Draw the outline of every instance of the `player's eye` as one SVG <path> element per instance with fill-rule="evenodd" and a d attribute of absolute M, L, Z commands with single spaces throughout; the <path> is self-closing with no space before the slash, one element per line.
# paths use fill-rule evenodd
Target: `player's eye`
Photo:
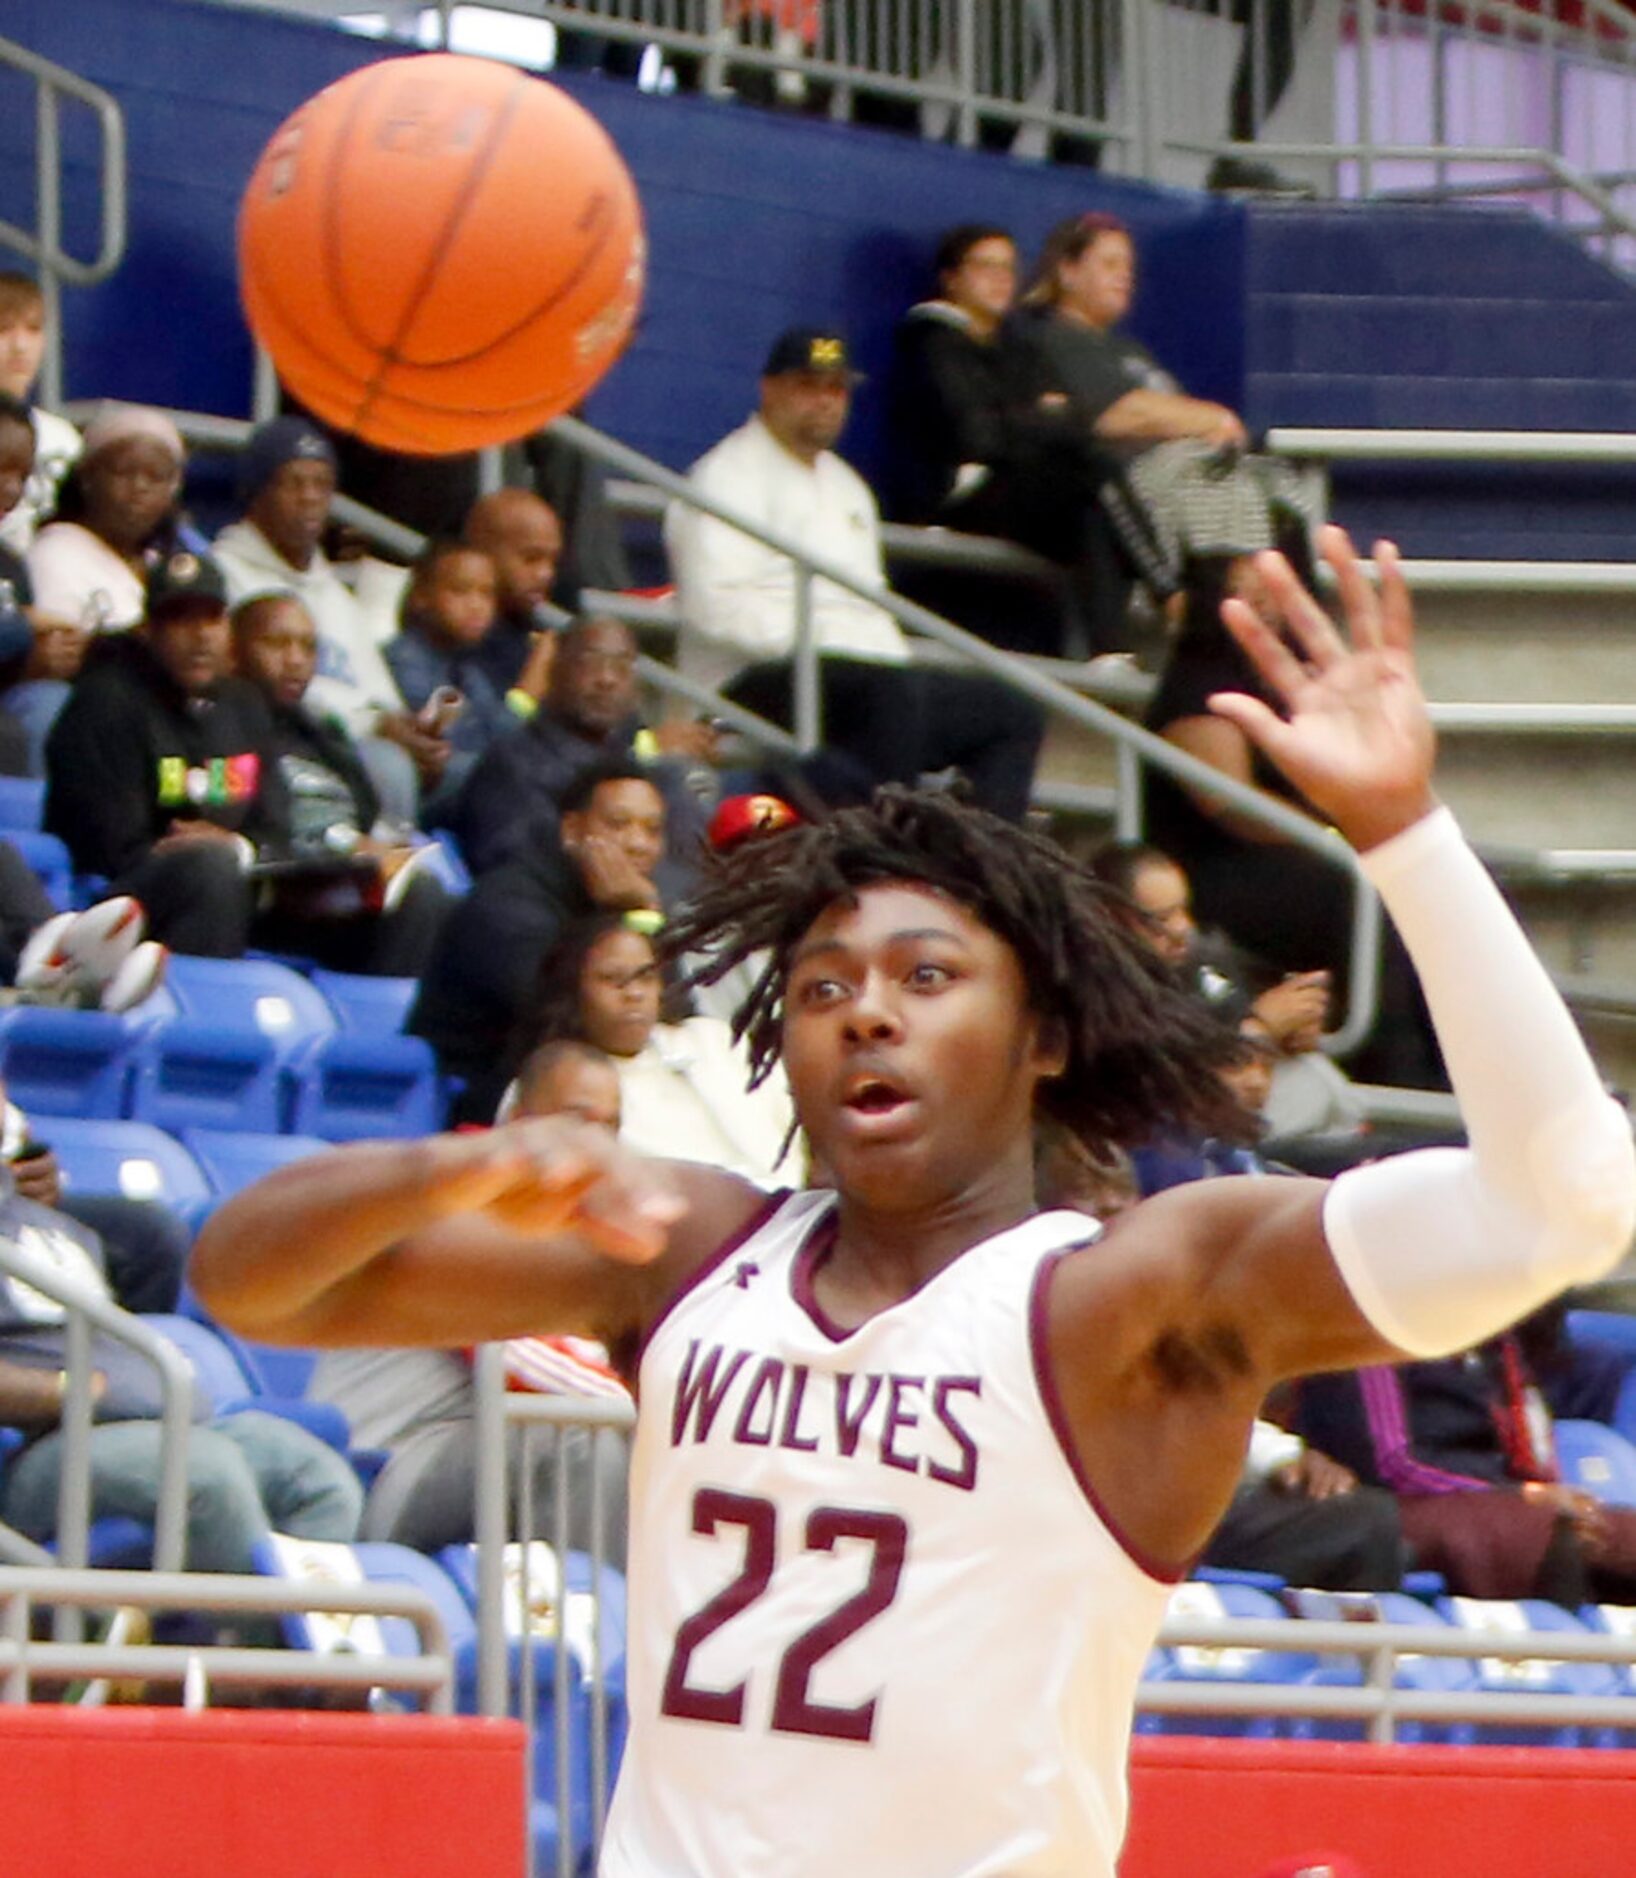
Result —
<path fill-rule="evenodd" d="M 953 981 L 954 973 L 944 966 L 930 961 L 922 961 L 913 967 L 907 977 L 907 983 L 914 988 L 935 989 Z"/>

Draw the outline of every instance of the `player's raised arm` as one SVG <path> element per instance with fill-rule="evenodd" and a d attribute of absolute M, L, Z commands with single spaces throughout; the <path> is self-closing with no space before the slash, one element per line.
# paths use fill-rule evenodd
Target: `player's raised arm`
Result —
<path fill-rule="evenodd" d="M 1628 1117 L 1606 1093 L 1570 1015 L 1492 881 L 1430 789 L 1434 738 L 1414 668 L 1412 608 L 1395 549 L 1377 547 L 1378 594 L 1341 530 L 1325 530 L 1323 549 L 1339 584 L 1349 644 L 1279 558 L 1264 557 L 1263 572 L 1288 629 L 1287 641 L 1240 601 L 1223 609 L 1230 630 L 1284 705 L 1284 717 L 1240 694 L 1213 698 L 1211 708 L 1239 725 L 1352 843 L 1405 943 L 1424 989 L 1471 1148 L 1407 1154 L 1340 1177 L 1322 1200 L 1322 1236 L 1345 1290 L 1318 1281 L 1312 1245 L 1312 1285 L 1290 1287 L 1291 1264 L 1318 1235 L 1295 1201 L 1245 1242 L 1244 1280 L 1277 1296 L 1283 1346 L 1272 1353 L 1280 1370 L 1297 1370 L 1337 1361 L 1336 1336 L 1349 1310 L 1386 1346 L 1418 1355 L 1452 1352 L 1479 1340 L 1567 1286 L 1603 1276 L 1627 1250 L 1636 1221 L 1636 1160 Z"/>
<path fill-rule="evenodd" d="M 582 1123 L 552 1118 L 515 1123 L 486 1133 L 346 1147 L 276 1172 L 237 1195 L 210 1217 L 194 1250 L 189 1278 L 202 1303 L 228 1326 L 260 1340 L 310 1345 L 389 1344 L 458 1345 L 533 1331 L 583 1332 L 613 1343 L 642 1324 L 693 1263 L 752 1214 L 762 1198 L 753 1187 L 715 1170 L 642 1160 Z"/>

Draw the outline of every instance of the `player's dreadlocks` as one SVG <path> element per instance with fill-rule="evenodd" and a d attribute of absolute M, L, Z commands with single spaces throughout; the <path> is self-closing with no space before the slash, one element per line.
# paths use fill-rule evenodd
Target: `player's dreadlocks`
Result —
<path fill-rule="evenodd" d="M 1072 862 L 1055 844 L 942 793 L 887 786 L 866 807 L 840 810 L 827 819 L 748 839 L 717 860 L 705 885 L 666 930 L 666 950 L 702 955 L 691 980 L 709 984 L 760 952 L 770 956 L 735 1015 L 734 1030 L 747 1040 L 757 1081 L 766 1074 L 779 1050 L 788 962 L 793 949 L 824 909 L 874 882 L 903 881 L 927 885 L 957 901 L 1014 949 L 1036 1013 L 1064 1026 L 1069 1051 L 1064 1074 L 1040 1085 L 1039 1106 L 1097 1152 L 1149 1140 L 1166 1127 L 1242 1139 L 1247 1119 L 1216 1073 L 1242 1054 L 1236 1036 L 1178 981 L 1139 936 L 1140 911 Z"/>

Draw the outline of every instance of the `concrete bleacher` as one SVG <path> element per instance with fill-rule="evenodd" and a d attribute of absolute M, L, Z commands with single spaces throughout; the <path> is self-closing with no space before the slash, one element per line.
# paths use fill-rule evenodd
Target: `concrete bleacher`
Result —
<path fill-rule="evenodd" d="M 1313 203 L 1252 206 L 1246 221 L 1244 411 L 1253 430 L 1276 426 L 1551 431 L 1636 431 L 1636 285 L 1585 250 L 1559 227 L 1516 207 Z M 1628 560 L 1636 556 L 1636 466 L 1425 464 L 1339 465 L 1333 477 L 1336 518 L 1367 538 L 1386 533 L 1410 555 L 1515 561 Z"/>

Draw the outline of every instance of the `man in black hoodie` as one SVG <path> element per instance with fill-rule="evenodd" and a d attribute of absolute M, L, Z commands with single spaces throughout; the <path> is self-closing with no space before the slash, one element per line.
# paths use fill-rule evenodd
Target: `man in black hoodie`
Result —
<path fill-rule="evenodd" d="M 256 688 L 230 674 L 230 635 L 224 579 L 211 561 L 187 552 L 172 552 L 150 571 L 145 620 L 131 631 L 99 636 L 47 743 L 46 828 L 66 841 L 79 872 L 105 876 L 112 892 L 133 894 L 147 910 L 149 934 L 176 951 L 221 957 L 241 956 L 248 942 L 256 888 L 249 870 L 263 845 L 276 849 L 289 825 L 282 777 L 265 762 L 270 730 L 266 707 Z"/>
<path fill-rule="evenodd" d="M 448 908 L 448 896 L 435 877 L 418 870 L 408 831 L 380 823 L 380 800 L 356 744 L 339 721 L 311 709 L 306 699 L 319 659 L 318 627 L 300 598 L 276 591 L 243 600 L 231 616 L 236 671 L 260 692 L 268 713 L 267 765 L 277 772 L 289 810 L 283 842 L 293 870 L 273 888 L 272 904 L 256 921 L 257 941 L 270 949 L 309 953 L 335 968 L 389 975 L 419 976 Z"/>
<path fill-rule="evenodd" d="M 639 930 L 654 931 L 663 923 L 662 895 L 653 878 L 665 846 L 665 802 L 642 764 L 613 755 L 585 767 L 566 785 L 559 800 L 560 824 L 535 846 L 482 876 L 451 912 L 425 973 L 406 1028 L 430 1042 L 445 1073 L 465 1080 L 453 1112 L 454 1121 L 489 1121 L 512 1074 L 539 1040 L 533 1025 L 542 965 L 567 928 L 598 910 L 623 912 Z"/>

